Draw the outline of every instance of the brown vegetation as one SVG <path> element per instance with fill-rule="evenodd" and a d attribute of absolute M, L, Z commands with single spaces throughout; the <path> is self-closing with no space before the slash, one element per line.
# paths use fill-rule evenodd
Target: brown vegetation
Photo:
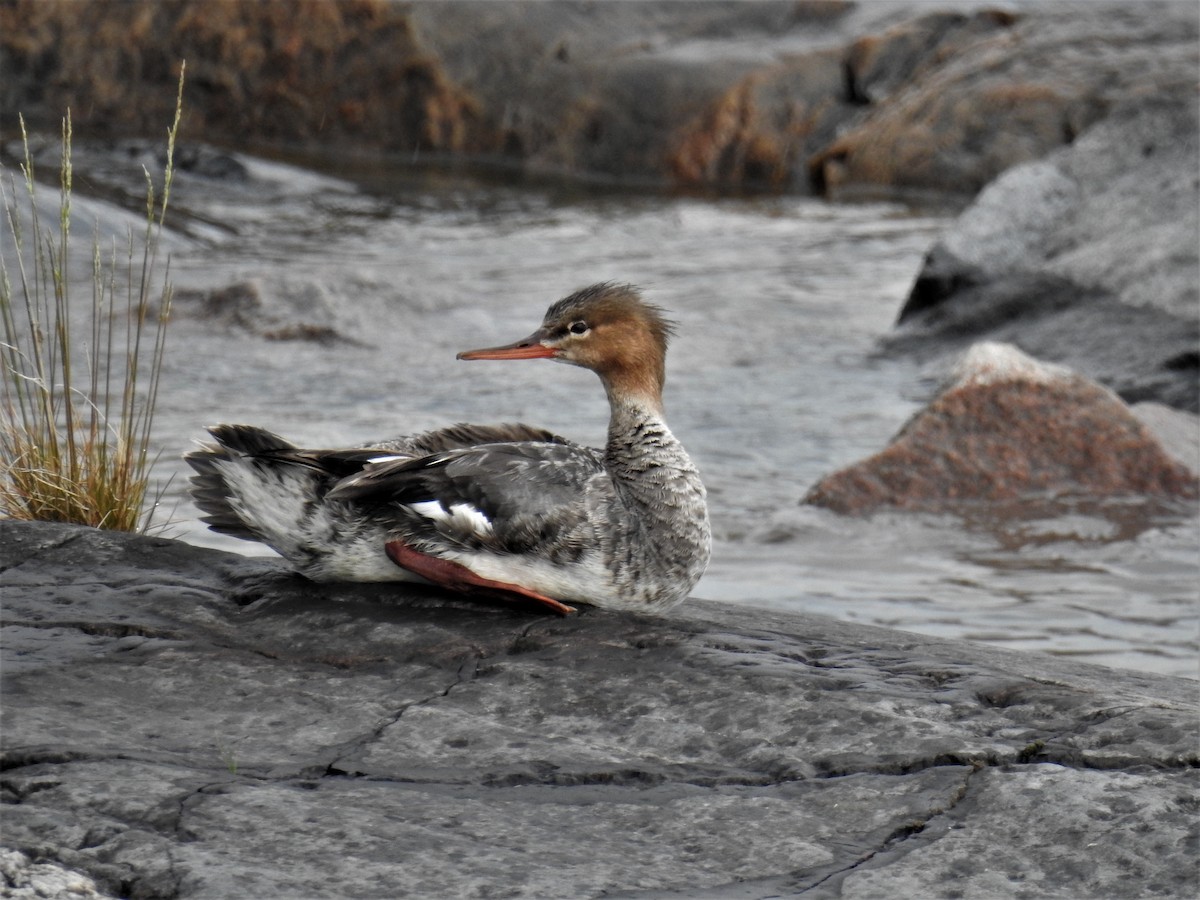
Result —
<path fill-rule="evenodd" d="M 219 142 L 247 138 L 288 143 L 366 134 L 385 147 L 453 151 L 468 150 L 474 107 L 470 98 L 447 79 L 436 61 L 420 51 L 403 9 L 385 0 L 161 0 L 151 3 L 116 0 L 6 0 L 0 4 L 0 49 L 4 60 L 0 98 L 10 113 L 16 103 L 29 111 L 71 109 L 76 123 L 97 131 L 155 133 L 169 111 L 170 90 L 185 59 L 190 73 L 185 95 L 186 131 L 193 137 Z M 86 15 L 88 28 L 79 27 L 80 15 Z"/>
<path fill-rule="evenodd" d="M 68 270 L 71 260 L 82 255 L 71 240 L 73 167 L 71 160 L 72 125 L 69 114 L 63 121 L 57 222 L 44 221 L 37 204 L 38 187 L 23 120 L 23 185 L 13 177 L 0 186 L 6 234 L 15 256 L 0 257 L 0 499 L 0 518 L 64 522 L 115 530 L 146 530 L 153 520 L 159 497 L 148 490 L 155 459 L 149 452 L 173 292 L 167 280 L 154 292 L 161 234 L 174 174 L 174 151 L 180 123 L 183 80 L 181 73 L 168 137 L 162 184 L 156 188 L 147 172 L 146 223 L 139 248 L 130 232 L 125 265 L 120 264 L 115 243 L 106 262 L 98 242 L 91 245 L 92 273 L 90 319 L 86 337 L 72 327 L 73 300 Z M 29 216 L 18 210 L 18 190 L 25 194 Z"/>
<path fill-rule="evenodd" d="M 843 92 L 841 51 L 825 51 L 807 55 L 747 76 L 719 96 L 701 113 L 673 136 L 667 155 L 667 168 L 675 183 L 691 186 L 713 184 L 785 187 L 804 181 L 800 163 L 832 136 L 838 123 L 844 120 L 849 111 Z"/>

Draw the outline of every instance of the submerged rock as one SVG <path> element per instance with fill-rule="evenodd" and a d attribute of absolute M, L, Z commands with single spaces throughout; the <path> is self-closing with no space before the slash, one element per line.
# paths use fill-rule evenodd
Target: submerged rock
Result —
<path fill-rule="evenodd" d="M 1082 495 L 1093 498 L 1122 497 L 1193 498 L 1198 495 L 1197 473 L 1166 452 L 1149 428 L 1111 391 L 1066 369 L 1031 359 L 1010 344 L 982 343 L 971 348 L 956 367 L 950 384 L 900 430 L 887 449 L 822 479 L 806 495 L 805 502 L 846 513 L 863 514 L 885 507 L 931 511 L 953 510 L 966 501 L 996 503 L 1049 495 Z"/>
<path fill-rule="evenodd" d="M 300 282 L 266 285 L 258 278 L 209 290 L 187 289 L 175 291 L 171 312 L 175 317 L 199 320 L 219 327 L 248 332 L 272 341 L 295 341 L 316 343 L 324 345 L 343 344 L 362 345 L 358 341 L 343 334 L 336 326 L 337 319 L 336 306 L 320 283 Z"/>
<path fill-rule="evenodd" d="M 104 892 L 135 897 L 623 896 L 639 892 L 706 897 L 772 897 L 820 888 L 828 896 L 1014 896 L 1193 896 L 1198 886 L 1193 859 L 1196 700 L 1194 683 L 804 616 L 692 600 L 667 619 L 589 610 L 565 620 L 395 585 L 318 585 L 295 578 L 280 565 L 155 539 L 60 525 L 0 521 L 0 580 L 4 594 L 3 814 L 5 843 L 22 854 L 84 873 Z"/>

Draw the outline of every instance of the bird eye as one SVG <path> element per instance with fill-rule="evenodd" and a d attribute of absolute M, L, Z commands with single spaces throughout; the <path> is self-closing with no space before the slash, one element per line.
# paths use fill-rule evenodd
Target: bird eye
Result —
<path fill-rule="evenodd" d="M 575 321 L 569 325 L 568 329 L 572 334 L 579 335 L 586 333 L 590 328 L 585 321 Z"/>

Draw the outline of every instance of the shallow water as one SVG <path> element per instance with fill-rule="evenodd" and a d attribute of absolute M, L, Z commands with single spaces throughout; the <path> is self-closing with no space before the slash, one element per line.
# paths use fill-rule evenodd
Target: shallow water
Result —
<path fill-rule="evenodd" d="M 593 374 L 547 363 L 462 363 L 453 358 L 458 349 L 511 341 L 533 330 L 549 302 L 578 287 L 600 280 L 631 281 L 672 312 L 680 327 L 669 358 L 668 416 L 706 476 L 715 531 L 714 561 L 694 595 L 748 604 L 823 613 L 855 621 L 1073 656 L 1105 664 L 1197 677 L 1200 524 L 1192 508 L 1154 517 L 1136 505 L 1053 507 L 1020 515 L 956 517 L 890 513 L 859 521 L 798 504 L 808 487 L 821 476 L 881 448 L 935 387 L 914 363 L 875 357 L 874 339 L 889 328 L 928 248 L 949 219 L 889 205 L 832 206 L 801 198 L 709 199 L 587 192 L 551 185 L 500 185 L 461 174 L 361 169 L 334 177 L 278 163 L 246 159 L 250 177 L 242 183 L 182 175 L 176 185 L 172 277 L 178 289 L 209 289 L 252 279 L 264 300 L 252 329 L 190 317 L 186 293 L 177 308 L 156 426 L 171 482 L 163 506 L 176 505 L 174 535 L 196 543 L 250 553 L 260 548 L 206 533 L 183 495 L 185 468 L 176 458 L 212 422 L 252 422 L 311 446 L 350 443 L 461 421 L 525 420 L 593 444 L 603 440 L 607 409 Z M 299 325 L 328 329 L 346 339 L 329 344 L 268 340 L 256 332 Z M 119 196 L 125 157 L 97 156 L 91 183 Z"/>

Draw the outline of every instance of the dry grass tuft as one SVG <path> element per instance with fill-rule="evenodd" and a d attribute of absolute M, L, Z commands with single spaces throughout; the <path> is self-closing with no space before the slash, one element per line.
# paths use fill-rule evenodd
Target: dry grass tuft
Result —
<path fill-rule="evenodd" d="M 0 313 L 4 336 L 0 351 L 0 517 L 84 524 L 113 530 L 144 531 L 151 525 L 157 498 L 147 497 L 154 460 L 150 453 L 153 418 L 159 387 L 171 298 L 167 272 L 154 292 L 160 238 L 173 180 L 173 153 L 181 115 L 183 78 L 181 70 L 174 120 L 168 132 L 167 159 L 159 191 L 147 171 L 146 226 L 137 247 L 131 232 L 122 262 L 115 244 L 105 258 L 96 240 L 91 244 L 91 308 L 74 311 L 67 270 L 76 246 L 71 243 L 71 114 L 63 121 L 58 220 L 50 225 L 42 221 L 25 125 L 21 120 L 25 151 L 21 175 L 0 184 L 8 234 L 14 242 L 13 272 L 0 256 Z M 25 228 L 15 203 L 23 189 L 31 209 Z M 73 315 L 88 326 L 86 336 L 73 333 Z"/>

